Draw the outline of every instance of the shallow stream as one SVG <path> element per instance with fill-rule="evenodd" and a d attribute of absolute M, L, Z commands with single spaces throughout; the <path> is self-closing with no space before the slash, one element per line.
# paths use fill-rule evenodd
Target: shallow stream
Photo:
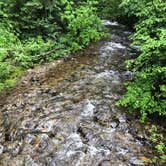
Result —
<path fill-rule="evenodd" d="M 22 79 L 20 84 L 1 98 L 0 107 L 0 161 L 1 165 L 10 166 L 105 166 L 121 166 L 146 165 L 142 158 L 151 152 L 148 146 L 146 131 L 148 125 L 144 126 L 139 124 L 135 119 L 130 118 L 126 115 L 125 110 L 116 107 L 115 102 L 120 98 L 124 91 L 124 82 L 132 78 L 132 72 L 125 70 L 124 61 L 136 55 L 137 47 L 129 47 L 130 42 L 128 38 L 131 33 L 124 26 L 114 22 L 104 21 L 102 22 L 110 29 L 111 36 L 91 45 L 79 55 L 73 57 L 65 60 L 59 60 L 55 62 L 38 67 L 32 70 Z"/>

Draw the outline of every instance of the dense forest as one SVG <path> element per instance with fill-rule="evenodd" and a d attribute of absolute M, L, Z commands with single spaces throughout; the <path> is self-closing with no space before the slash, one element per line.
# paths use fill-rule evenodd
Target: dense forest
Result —
<path fill-rule="evenodd" d="M 19 77 L 26 73 L 27 69 L 33 68 L 38 65 L 58 59 L 59 57 L 71 55 L 76 51 L 84 49 L 91 43 L 99 40 L 103 37 L 108 35 L 106 29 L 102 24 L 102 19 L 116 20 L 132 29 L 133 33 L 130 37 L 132 44 L 139 47 L 139 52 L 137 56 L 130 60 L 126 61 L 126 68 L 134 72 L 134 79 L 126 84 L 126 91 L 123 97 L 118 101 L 117 105 L 125 107 L 130 112 L 134 112 L 139 113 L 140 122 L 145 122 L 147 118 L 151 117 L 159 119 L 165 118 L 166 114 L 166 2 L 163 0 L 46 0 L 0 0 L 0 92 L 1 92 L 16 85 Z M 154 126 L 153 137 L 154 145 L 159 154 L 159 158 L 162 163 L 166 161 L 166 147 L 164 143 L 164 139 L 162 135 L 155 133 L 157 129 Z"/>

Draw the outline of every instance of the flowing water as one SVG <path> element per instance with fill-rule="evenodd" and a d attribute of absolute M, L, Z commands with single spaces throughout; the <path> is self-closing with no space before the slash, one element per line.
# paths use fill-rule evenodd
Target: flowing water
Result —
<path fill-rule="evenodd" d="M 105 166 L 119 166 L 142 165 L 146 165 L 142 159 L 146 155 L 151 152 L 148 147 L 146 131 L 137 121 L 131 118 L 127 117 L 124 110 L 115 106 L 115 102 L 120 98 L 124 91 L 124 82 L 132 78 L 132 73 L 124 69 L 124 61 L 136 55 L 138 47 L 130 47 L 128 37 L 132 33 L 123 26 L 115 22 L 110 22 L 106 20 L 102 22 L 109 27 L 111 36 L 93 44 L 88 48 L 72 58 L 64 60 L 59 60 L 55 62 L 38 67 L 32 70 L 22 79 L 20 84 L 3 96 L 1 94 L 0 109 L 1 107 L 0 118 L 0 161 L 1 165 L 10 166 Z"/>

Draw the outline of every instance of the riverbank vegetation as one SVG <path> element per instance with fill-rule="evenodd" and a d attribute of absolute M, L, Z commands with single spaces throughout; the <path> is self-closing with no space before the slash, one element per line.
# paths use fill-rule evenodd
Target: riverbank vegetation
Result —
<path fill-rule="evenodd" d="M 161 0 L 147 1 L 143 0 L 138 2 L 134 0 L 124 0 L 121 5 L 126 13 L 131 17 L 136 17 L 137 21 L 135 25 L 135 32 L 132 36 L 133 44 L 138 45 L 141 53 L 134 59 L 132 59 L 127 62 L 127 66 L 131 69 L 136 73 L 137 73 L 134 81 L 128 84 L 127 88 L 127 92 L 121 102 L 122 105 L 127 106 L 131 108 L 131 110 L 140 110 L 141 114 L 141 120 L 144 121 L 148 114 L 152 114 L 156 113 L 160 116 L 165 116 L 166 114 L 166 69 L 165 63 L 166 61 L 166 19 L 165 15 L 166 11 L 166 3 Z"/>
<path fill-rule="evenodd" d="M 134 33 L 131 37 L 133 44 L 139 46 L 140 50 L 140 54 L 136 57 L 126 62 L 128 68 L 135 73 L 135 77 L 133 81 L 129 82 L 126 86 L 127 90 L 125 96 L 120 100 L 119 104 L 126 107 L 131 112 L 135 111 L 140 112 L 141 118 L 141 122 L 144 122 L 146 120 L 147 116 L 151 115 L 156 118 L 165 118 L 166 114 L 166 19 L 165 15 L 166 11 L 166 2 L 162 0 L 155 0 L 151 1 L 145 0 L 122 0 L 120 6 L 127 16 L 133 20 L 134 20 L 134 24 L 132 25 L 134 29 Z M 165 139 L 163 135 L 158 132 L 156 127 L 153 126 L 151 133 L 152 141 L 159 156 L 152 160 L 159 165 L 164 165 L 166 162 L 166 148 Z"/>
<path fill-rule="evenodd" d="M 119 104 L 126 107 L 130 112 L 135 111 L 139 112 L 141 116 L 141 122 L 145 121 L 148 115 L 152 114 L 153 116 L 160 117 L 166 117 L 166 57 L 166 2 L 163 0 L 155 0 L 151 1 L 147 0 L 81 0 L 10 0 L 1 0 L 0 3 L 0 92 L 7 88 L 12 87 L 16 82 L 17 78 L 25 72 L 28 68 L 32 68 L 36 65 L 56 59 L 61 56 L 65 56 L 70 54 L 87 46 L 90 42 L 99 40 L 104 35 L 101 20 L 103 18 L 117 19 L 124 22 L 128 25 L 133 28 L 134 32 L 131 37 L 133 44 L 139 46 L 140 52 L 137 57 L 126 62 L 128 68 L 135 73 L 135 78 L 125 86 L 127 90 L 123 97 L 119 102 Z M 162 159 L 166 158 L 164 154 L 165 149 L 165 145 L 162 144 Z M 161 145 L 157 147 L 160 149 Z"/>
<path fill-rule="evenodd" d="M 93 41 L 99 40 L 103 34 L 101 21 L 97 14 L 97 1 L 82 1 L 56 0 L 52 1 L 34 0 L 6 0 L 0 2 L 0 71 L 0 91 L 14 85 L 18 76 L 23 73 L 26 69 L 31 68 L 38 64 L 56 59 L 60 56 L 64 55 L 68 55 L 73 52 L 83 48 Z"/>

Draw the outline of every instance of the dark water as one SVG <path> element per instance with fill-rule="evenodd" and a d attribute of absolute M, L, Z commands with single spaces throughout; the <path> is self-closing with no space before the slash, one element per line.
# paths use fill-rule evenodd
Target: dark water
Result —
<path fill-rule="evenodd" d="M 1 96 L 0 129 L 0 161 L 1 165 L 18 166 L 26 165 L 27 166 L 110 166 L 121 166 L 146 165 L 142 159 L 144 156 L 148 156 L 151 152 L 147 145 L 147 139 L 146 130 L 149 126 L 142 126 L 135 120 L 127 117 L 124 110 L 115 107 L 115 102 L 120 98 L 124 91 L 123 83 L 127 80 L 132 79 L 132 73 L 124 69 L 124 61 L 135 55 L 137 48 L 133 48 L 129 47 L 129 43 L 128 36 L 132 33 L 125 29 L 125 27 L 115 22 L 113 23 L 107 21 L 103 21 L 109 28 L 112 36 L 97 43 L 93 44 L 79 55 L 65 61 L 57 61 L 37 68 L 37 69 L 30 71 L 28 75 L 24 77 L 23 82 L 6 95 Z"/>

